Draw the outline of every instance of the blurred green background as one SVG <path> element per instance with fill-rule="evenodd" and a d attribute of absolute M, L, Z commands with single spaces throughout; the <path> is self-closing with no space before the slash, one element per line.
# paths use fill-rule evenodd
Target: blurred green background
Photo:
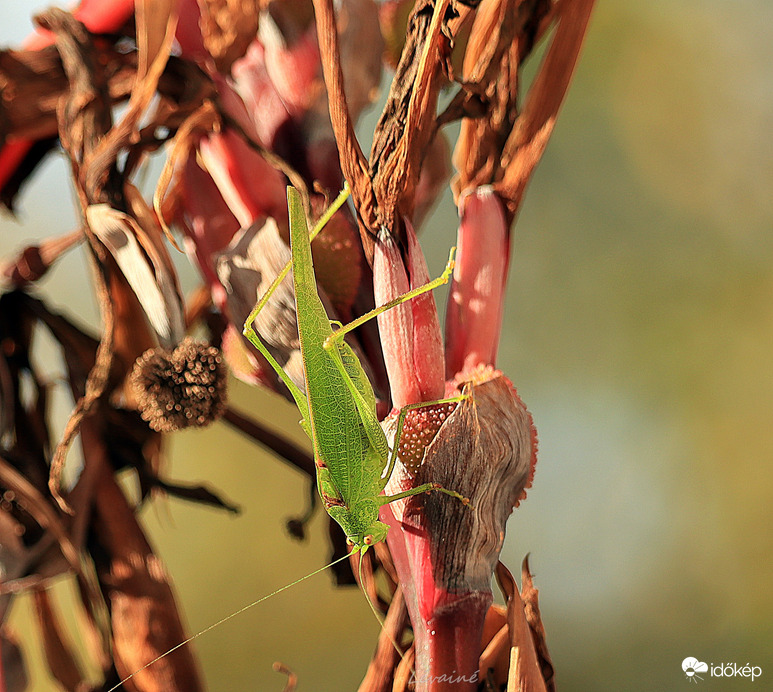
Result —
<path fill-rule="evenodd" d="M 515 572 L 529 551 L 561 691 L 684 690 L 683 658 L 763 666 L 760 681 L 707 679 L 706 690 L 773 689 L 773 502 L 773 121 L 773 7 L 768 0 L 656 2 L 610 1 L 598 5 L 571 91 L 519 217 L 499 367 L 515 382 L 539 429 L 540 453 L 534 487 L 511 519 L 502 559 Z M 180 434 L 173 439 L 167 473 L 178 480 L 210 482 L 244 509 L 238 518 L 171 500 L 152 503 L 142 519 L 173 577 L 192 632 L 322 564 L 327 556 L 323 524 L 319 515 L 304 545 L 285 535 L 283 521 L 303 505 L 305 486 L 300 476 L 220 424 L 209 430 Z M 195 644 L 212 691 L 281 690 L 284 680 L 269 668 L 278 659 L 300 675 L 300 690 L 337 691 L 357 688 L 379 629 L 359 592 L 333 589 L 323 574 L 255 608 L 202 638 Z M 0 252 L 5 255 L 28 239 L 70 230 L 75 223 L 63 159 L 51 160 L 20 200 L 18 220 L 1 219 Z M 52 305 L 95 325 L 97 312 L 82 254 L 74 252 L 39 287 Z M 234 403 L 302 439 L 294 408 L 237 383 L 232 390 Z M 421 238 L 433 273 L 439 273 L 455 231 L 454 209 L 446 195 Z M 16 45 L 29 31 L 29 15 L 47 3 L 17 1 L 0 5 L 0 40 Z M 29 639 L 35 691 L 53 690 L 40 671 L 35 639 Z M 13 625 L 30 638 L 28 605 L 20 600 L 12 616 Z M 63 394 L 56 401 L 60 424 L 69 407 Z M 183 282 L 190 289 L 196 276 L 186 267 Z"/>

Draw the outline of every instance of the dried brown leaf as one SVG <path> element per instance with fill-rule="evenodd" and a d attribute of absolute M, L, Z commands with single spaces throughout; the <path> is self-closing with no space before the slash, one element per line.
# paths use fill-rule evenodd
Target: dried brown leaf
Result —
<path fill-rule="evenodd" d="M 529 555 L 524 558 L 522 565 L 522 573 L 521 596 L 524 606 L 525 616 L 530 628 L 543 678 L 545 681 L 548 692 L 555 692 L 555 675 L 551 657 L 547 646 L 546 635 L 539 608 L 538 597 L 538 590 L 534 587 L 532 575 L 529 568 Z"/>
<path fill-rule="evenodd" d="M 523 604 L 514 577 L 501 562 L 497 564 L 496 573 L 497 580 L 507 598 L 508 624 L 510 639 L 509 659 L 508 690 L 523 692 L 547 692 L 540 668 L 530 630 L 525 616 Z"/>
<path fill-rule="evenodd" d="M 527 95 L 524 107 L 503 149 L 503 158 L 506 166 L 504 174 L 496 189 L 507 201 L 512 214 L 517 210 L 526 186 L 547 145 L 574 71 L 585 36 L 594 0 L 564 0 L 557 5 L 555 13 L 557 27 L 546 55 Z"/>
<path fill-rule="evenodd" d="M 95 204 L 88 207 L 86 213 L 90 228 L 110 252 L 137 296 L 160 343 L 168 347 L 180 341 L 185 330 L 183 306 L 175 275 L 171 275 L 163 264 L 146 251 L 153 246 L 140 244 L 139 237 L 148 237 L 134 218 L 105 204 Z"/>
<path fill-rule="evenodd" d="M 214 60 L 218 71 L 228 75 L 232 63 L 244 54 L 257 33 L 260 4 L 260 0 L 201 0 L 200 5 L 202 10 L 200 22 L 204 45 Z"/>
<path fill-rule="evenodd" d="M 519 102 L 520 67 L 539 36 L 540 20 L 550 11 L 550 0 L 483 0 L 477 11 L 464 56 L 462 89 L 448 110 L 459 108 L 469 116 L 464 119 L 453 159 L 460 175 L 454 186 L 457 196 L 466 190 L 501 180 L 507 161 L 502 159 L 503 148 L 518 116 Z"/>
<path fill-rule="evenodd" d="M 68 692 L 78 692 L 83 679 L 79 666 L 68 644 L 63 630 L 51 603 L 48 591 L 44 590 L 36 590 L 33 595 L 38 623 L 42 636 L 46 664 L 55 680 Z"/>

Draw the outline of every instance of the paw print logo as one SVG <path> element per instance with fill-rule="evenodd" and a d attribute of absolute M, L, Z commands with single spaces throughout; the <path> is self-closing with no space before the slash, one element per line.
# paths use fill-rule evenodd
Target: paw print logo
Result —
<path fill-rule="evenodd" d="M 697 659 L 693 657 L 686 657 L 682 663 L 682 669 L 686 676 L 688 681 L 693 682 L 697 684 L 697 680 L 704 680 L 698 673 L 704 673 L 708 672 L 708 664 L 701 662 Z"/>

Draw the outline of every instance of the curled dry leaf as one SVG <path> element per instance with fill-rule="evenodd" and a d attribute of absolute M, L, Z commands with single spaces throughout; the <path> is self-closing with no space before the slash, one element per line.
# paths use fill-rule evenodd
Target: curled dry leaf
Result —
<path fill-rule="evenodd" d="M 509 635 L 509 667 L 507 683 L 509 689 L 517 689 L 526 692 L 547 692 L 547 686 L 540 667 L 531 630 L 524 611 L 524 605 L 515 580 L 510 572 L 502 563 L 498 563 L 496 571 L 497 580 L 507 600 L 507 616 Z"/>
<path fill-rule="evenodd" d="M 87 207 L 86 215 L 90 228 L 110 252 L 134 291 L 144 310 L 149 322 L 161 344 L 168 347 L 178 343 L 183 336 L 185 327 L 182 301 L 175 277 L 170 275 L 152 248 L 139 242 L 139 238 L 143 235 L 141 228 L 134 218 L 105 204 L 98 204 Z"/>
<path fill-rule="evenodd" d="M 554 669 L 547 645 L 545 629 L 543 624 L 539 607 L 538 590 L 534 587 L 533 578 L 529 566 L 529 555 L 523 559 L 521 575 L 521 596 L 524 606 L 525 615 L 530 629 L 542 675 L 548 692 L 555 692 Z"/>

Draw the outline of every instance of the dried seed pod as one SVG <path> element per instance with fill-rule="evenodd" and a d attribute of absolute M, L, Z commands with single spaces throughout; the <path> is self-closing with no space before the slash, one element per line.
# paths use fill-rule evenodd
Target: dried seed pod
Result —
<path fill-rule="evenodd" d="M 130 384 L 135 394 L 141 416 L 155 431 L 170 432 L 189 427 L 203 427 L 213 422 L 223 413 L 226 403 L 226 369 L 219 349 L 186 337 L 171 354 L 160 348 L 149 349 L 136 361 L 130 376 Z"/>

